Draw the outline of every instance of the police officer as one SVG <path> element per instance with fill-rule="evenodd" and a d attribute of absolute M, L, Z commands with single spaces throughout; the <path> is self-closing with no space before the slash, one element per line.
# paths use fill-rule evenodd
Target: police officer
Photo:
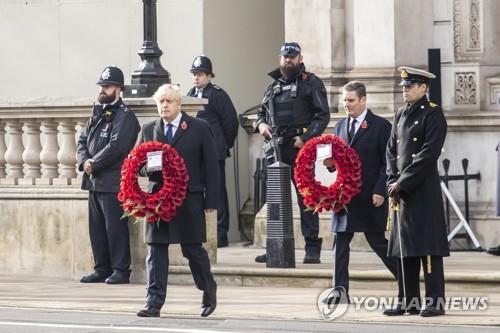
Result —
<path fill-rule="evenodd" d="M 310 139 L 323 133 L 328 124 L 330 116 L 325 86 L 321 80 L 314 74 L 306 71 L 302 61 L 301 48 L 297 42 L 285 42 L 281 48 L 279 60 L 281 66 L 268 74 L 273 80 L 265 92 L 263 103 L 272 103 L 275 115 L 274 119 L 278 129 L 279 136 L 283 137 L 283 143 L 280 147 L 282 162 L 291 166 L 292 174 L 292 180 L 295 184 L 293 173 L 295 159 L 300 148 Z M 301 230 L 305 240 L 305 252 L 304 263 L 320 263 L 320 255 L 322 239 L 318 237 L 319 229 L 319 223 L 318 214 L 305 210 L 302 197 L 297 190 L 297 196 L 301 220 Z M 257 131 L 266 138 L 270 138 L 272 134 L 271 121 L 263 104 L 258 114 L 258 118 L 255 124 Z M 256 262 L 266 262 L 266 255 L 256 256 Z"/>
<path fill-rule="evenodd" d="M 398 207 L 393 210 L 394 221 L 389 241 L 388 256 L 403 257 L 403 264 L 398 275 L 399 295 L 401 301 L 406 294 L 406 303 L 402 302 L 395 308 L 384 311 L 385 315 L 419 314 L 423 316 L 445 315 L 444 304 L 445 291 L 443 257 L 449 256 L 449 251 L 440 182 L 437 164 L 446 136 L 447 124 L 441 107 L 428 100 L 426 94 L 430 79 L 436 78 L 432 73 L 409 67 L 400 67 L 403 98 L 406 104 L 396 112 L 386 153 L 388 178 L 387 183 L 388 194 Z M 421 264 L 423 268 L 425 284 L 425 308 L 420 312 L 421 303 L 419 287 L 419 276 Z"/>
<path fill-rule="evenodd" d="M 120 98 L 120 94 L 124 84 L 124 77 L 122 72 L 118 67 L 110 66 L 104 69 L 97 84 L 101 87 L 97 98 L 99 104 L 94 104 L 91 115 L 78 140 L 77 160 L 79 170 L 84 172 L 82 182 L 82 189 L 89 191 L 88 205 L 89 209 L 89 232 L 94 261 L 94 272 L 81 278 L 80 282 L 85 283 L 105 282 L 109 284 L 129 283 L 130 267 L 131 262 L 129 240 L 129 233 L 127 221 L 121 219 L 123 211 L 116 194 L 119 192 L 121 167 L 124 159 L 135 144 L 140 128 L 138 121 L 134 113 L 130 111 Z"/>
<path fill-rule="evenodd" d="M 208 104 L 202 110 L 198 112 L 197 117 L 206 120 L 210 125 L 215 135 L 216 147 L 216 155 L 219 166 L 219 177 L 220 181 L 219 196 L 219 203 L 217 211 L 217 227 L 218 247 L 224 247 L 228 246 L 229 212 L 228 199 L 225 180 L 225 162 L 226 158 L 230 157 L 230 150 L 233 146 L 237 135 L 238 127 L 238 122 L 237 113 L 229 96 L 222 88 L 217 85 L 211 83 L 211 79 L 215 76 L 212 69 L 212 61 L 207 57 L 202 55 L 195 58 L 192 64 L 191 71 L 193 78 L 194 87 L 190 89 L 187 95 L 195 97 L 208 99 Z"/>

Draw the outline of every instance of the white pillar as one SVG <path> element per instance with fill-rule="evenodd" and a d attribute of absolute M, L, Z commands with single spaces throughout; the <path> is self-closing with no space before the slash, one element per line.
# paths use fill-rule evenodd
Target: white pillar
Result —
<path fill-rule="evenodd" d="M 54 120 L 42 121 L 42 130 L 44 142 L 42 151 L 40 153 L 40 159 L 43 164 L 42 174 L 42 178 L 51 180 L 58 177 L 58 159 L 59 145 L 57 139 L 57 128 L 58 124 Z"/>
<path fill-rule="evenodd" d="M 23 161 L 22 154 L 24 150 L 22 139 L 22 124 L 14 120 L 7 122 L 7 134 L 9 138 L 9 143 L 8 148 L 5 153 L 5 159 L 7 163 L 7 178 L 12 179 L 17 184 L 17 178 L 22 178 L 23 174 Z"/>
<path fill-rule="evenodd" d="M 76 177 L 76 157 L 75 122 L 69 119 L 64 119 L 59 122 L 62 142 L 58 155 L 57 155 L 61 168 L 60 178 L 67 179 Z"/>
<path fill-rule="evenodd" d="M 5 142 L 5 122 L 1 121 L 0 122 L 0 178 L 5 178 L 6 174 L 5 167 L 6 163 L 5 156 L 7 148 Z"/>
<path fill-rule="evenodd" d="M 22 155 L 23 160 L 27 166 L 26 173 L 24 178 L 35 179 L 41 177 L 41 166 L 40 153 L 42 149 L 40 139 L 40 122 L 35 120 L 29 120 L 25 122 L 26 147 Z"/>

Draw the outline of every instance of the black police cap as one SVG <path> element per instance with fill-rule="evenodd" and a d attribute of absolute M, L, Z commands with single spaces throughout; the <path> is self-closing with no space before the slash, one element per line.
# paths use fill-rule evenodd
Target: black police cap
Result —
<path fill-rule="evenodd" d="M 296 56 L 300 55 L 301 51 L 301 48 L 299 44 L 295 42 L 285 42 L 281 48 L 280 53 L 283 56 Z"/>
<path fill-rule="evenodd" d="M 101 86 L 106 85 L 116 85 L 122 87 L 124 86 L 124 77 L 123 73 L 118 67 L 114 66 L 108 66 L 102 71 L 101 75 L 97 84 Z"/>
<path fill-rule="evenodd" d="M 212 64 L 211 60 L 207 57 L 203 55 L 200 55 L 195 58 L 192 64 L 191 70 L 191 73 L 202 72 L 212 75 L 213 78 L 215 75 L 212 70 Z"/>

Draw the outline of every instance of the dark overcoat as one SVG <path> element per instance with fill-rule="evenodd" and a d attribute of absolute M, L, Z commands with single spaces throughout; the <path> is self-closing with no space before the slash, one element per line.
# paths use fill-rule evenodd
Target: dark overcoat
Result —
<path fill-rule="evenodd" d="M 213 131 L 215 138 L 217 160 L 223 160 L 230 156 L 230 150 L 233 146 L 238 132 L 238 116 L 234 106 L 228 94 L 219 86 L 209 83 L 202 89 L 202 98 L 208 99 L 208 104 L 204 106 L 197 114 L 197 118 L 206 120 L 210 125 Z M 195 89 L 194 87 L 189 90 L 187 96 L 195 96 Z"/>
<path fill-rule="evenodd" d="M 401 191 L 401 199 L 397 216 L 400 223 L 393 223 L 389 242 L 388 255 L 399 256 L 398 226 L 401 225 L 401 237 L 403 256 L 410 257 L 433 255 L 438 256 L 449 256 L 449 250 L 440 182 L 437 164 L 445 140 L 447 129 L 447 125 L 442 108 L 431 102 L 424 96 L 412 105 L 405 106 L 396 112 L 387 149 L 387 162 L 388 186 L 396 181 Z"/>
<path fill-rule="evenodd" d="M 333 213 L 333 222 L 332 231 L 337 232 L 347 231 L 348 232 L 383 232 L 386 230 L 388 209 L 387 199 L 381 207 L 374 207 L 372 198 L 375 193 L 386 198 L 386 183 L 387 179 L 386 172 L 386 148 L 391 129 L 391 124 L 386 120 L 368 110 L 365 118 L 349 145 L 357 152 L 360 158 L 362 166 L 362 188 L 360 193 L 353 198 L 351 202 L 347 205 L 347 222 L 345 228 L 337 222 L 341 220 L 337 218 L 336 213 Z M 335 134 L 341 138 L 346 142 L 348 142 L 347 128 L 348 118 L 344 118 L 337 123 L 335 127 Z"/>
<path fill-rule="evenodd" d="M 187 197 L 181 206 L 177 209 L 175 218 L 169 222 L 147 223 L 145 229 L 145 243 L 150 244 L 154 243 L 158 244 L 201 243 L 206 241 L 206 225 L 204 209 L 217 209 L 218 203 L 219 173 L 215 150 L 214 136 L 207 122 L 188 116 L 183 111 L 179 127 L 176 131 L 171 145 L 184 160 L 189 176 Z M 155 141 L 166 143 L 163 120 L 157 119 L 143 125 L 140 142 Z M 156 181 L 151 179 L 149 186 L 154 191 L 162 185 Z M 185 126 L 181 125 L 185 122 Z"/>

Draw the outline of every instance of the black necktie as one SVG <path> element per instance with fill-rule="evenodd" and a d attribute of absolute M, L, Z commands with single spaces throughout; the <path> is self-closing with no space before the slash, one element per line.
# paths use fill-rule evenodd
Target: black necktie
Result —
<path fill-rule="evenodd" d="M 351 119 L 351 124 L 350 128 L 348 132 L 348 141 L 351 142 L 355 134 L 355 127 L 356 121 L 355 119 Z"/>
<path fill-rule="evenodd" d="M 166 136 L 166 140 L 168 144 L 171 144 L 173 139 L 173 125 L 170 123 L 168 123 L 167 126 L 167 130 L 165 136 Z"/>

